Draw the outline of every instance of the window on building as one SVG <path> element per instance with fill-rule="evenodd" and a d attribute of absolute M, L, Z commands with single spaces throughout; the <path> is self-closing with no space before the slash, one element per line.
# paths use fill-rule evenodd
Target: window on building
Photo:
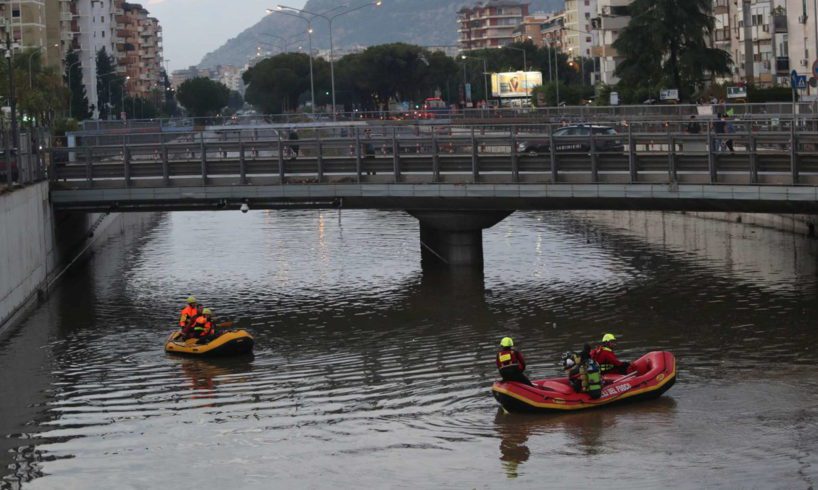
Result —
<path fill-rule="evenodd" d="M 12 12 L 12 17 L 15 18 L 19 18 L 21 14 L 19 9 L 13 9 Z"/>

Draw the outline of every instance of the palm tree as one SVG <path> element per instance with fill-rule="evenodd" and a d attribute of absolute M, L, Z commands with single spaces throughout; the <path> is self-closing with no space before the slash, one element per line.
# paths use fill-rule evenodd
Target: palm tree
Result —
<path fill-rule="evenodd" d="M 729 73 L 732 62 L 729 53 L 707 46 L 714 27 L 714 19 L 712 15 L 712 0 L 634 0 L 630 7 L 632 19 L 612 46 L 625 58 L 616 69 L 616 74 L 625 86 L 656 89 L 662 86 L 678 88 L 682 97 L 687 98 L 706 81 L 716 75 L 725 75 Z"/>

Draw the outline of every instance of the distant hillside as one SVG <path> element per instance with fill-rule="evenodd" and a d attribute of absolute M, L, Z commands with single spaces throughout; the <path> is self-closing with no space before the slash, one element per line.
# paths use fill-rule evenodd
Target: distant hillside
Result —
<path fill-rule="evenodd" d="M 362 9 L 337 18 L 333 23 L 335 49 L 342 53 L 344 49 L 357 46 L 368 46 L 392 42 L 404 42 L 427 46 L 456 44 L 457 34 L 456 11 L 465 5 L 473 5 L 475 1 L 453 0 L 384 0 L 383 6 Z M 229 40 L 221 47 L 205 56 L 200 64 L 203 68 L 218 65 L 242 65 L 255 54 L 260 42 L 267 43 L 277 47 L 281 46 L 281 41 L 262 34 L 271 34 L 289 39 L 304 34 L 303 46 L 306 51 L 306 23 L 285 15 L 273 14 L 264 17 L 255 25 Z M 327 22 L 319 18 L 314 21 L 313 45 L 315 49 L 329 49 Z M 563 8 L 564 0 L 531 0 L 530 12 L 544 11 L 548 12 Z M 309 0 L 304 8 L 313 12 L 325 12 L 339 5 L 339 0 Z M 273 48 L 264 45 L 265 51 Z"/>

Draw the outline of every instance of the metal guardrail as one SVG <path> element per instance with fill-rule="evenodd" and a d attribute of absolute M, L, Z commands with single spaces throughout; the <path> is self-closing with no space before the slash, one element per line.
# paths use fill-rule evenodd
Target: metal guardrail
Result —
<path fill-rule="evenodd" d="M 714 118 L 718 113 L 731 111 L 734 117 L 749 119 L 791 118 L 795 116 L 805 119 L 818 118 L 818 107 L 815 103 L 803 102 L 793 104 L 789 102 L 749 104 L 743 103 L 720 102 L 715 104 L 654 104 L 607 106 L 581 106 L 510 108 L 499 108 L 435 109 L 411 108 L 404 110 L 360 111 L 341 111 L 334 113 L 295 113 L 228 116 L 164 118 L 104 121 L 100 120 L 83 121 L 83 131 L 110 130 L 133 130 L 146 128 L 169 129 L 211 126 L 263 124 L 303 124 L 338 121 L 342 122 L 363 121 L 401 121 L 418 122 L 451 121 L 476 121 L 490 119 L 521 119 L 533 122 L 547 122 L 556 123 L 561 121 L 580 122 L 603 120 L 660 120 L 688 118 L 692 115 Z"/>
<path fill-rule="evenodd" d="M 204 133 L 180 134 L 156 144 L 129 144 L 47 149 L 50 180 L 64 188 L 174 187 L 220 185 L 288 185 L 349 182 L 376 183 L 478 183 L 688 183 L 766 185 L 818 185 L 818 133 L 813 126 L 804 130 L 801 121 L 789 120 L 774 126 L 753 122 L 707 123 L 700 125 L 698 133 L 681 131 L 682 121 L 669 124 L 619 124 L 577 135 L 560 135 L 560 125 L 400 126 L 347 127 L 343 126 L 304 128 L 298 140 L 288 140 L 278 132 L 274 137 L 248 140 L 226 137 L 206 138 Z"/>

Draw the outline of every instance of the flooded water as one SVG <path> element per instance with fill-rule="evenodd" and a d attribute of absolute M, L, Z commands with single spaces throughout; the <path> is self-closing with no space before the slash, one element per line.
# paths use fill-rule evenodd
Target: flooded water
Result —
<path fill-rule="evenodd" d="M 117 238 L 71 274 L 27 322 L 0 341 L 0 489 L 165 488 L 497 488 L 510 482 L 523 488 L 603 485 L 610 488 L 811 488 L 818 482 L 818 423 L 816 241 L 782 233 L 678 215 L 583 215 L 567 213 L 517 213 L 485 233 L 485 276 L 421 271 L 417 222 L 404 213 L 370 211 L 249 212 L 163 214 L 134 244 Z M 610 331 L 620 334 L 619 355 L 629 360 L 651 350 L 671 350 L 679 360 L 679 382 L 661 399 L 580 413 L 523 416 L 501 414 L 489 391 L 497 372 L 492 361 L 498 339 L 509 334 L 526 355 L 533 378 L 555 376 L 560 353 Z M 172 357 L 161 347 L 190 291 L 223 319 L 237 319 L 254 333 L 257 344 L 253 359 L 202 360 Z"/>

